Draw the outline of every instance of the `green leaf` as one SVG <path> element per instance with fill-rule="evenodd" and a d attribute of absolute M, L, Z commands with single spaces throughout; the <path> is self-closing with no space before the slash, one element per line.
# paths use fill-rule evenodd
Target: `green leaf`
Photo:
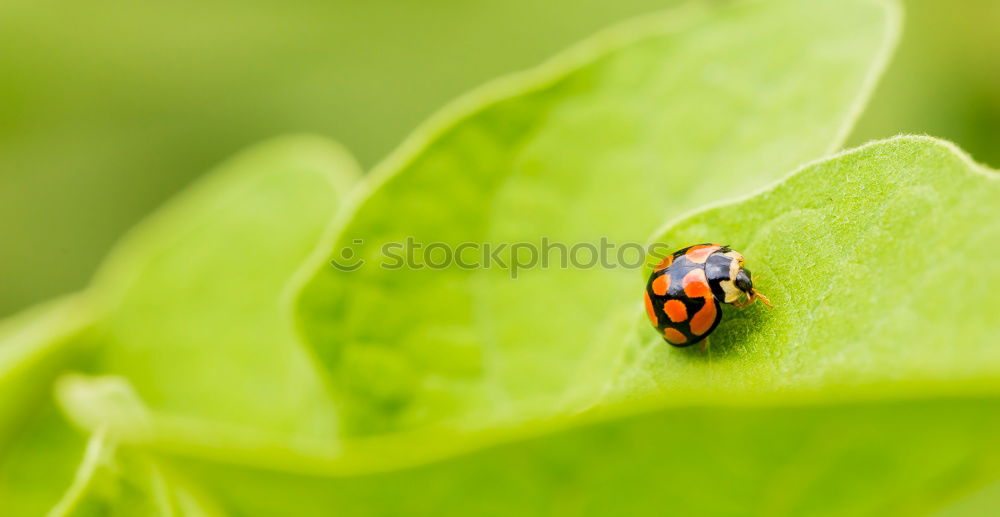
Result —
<path fill-rule="evenodd" d="M 988 296 L 1000 287 L 1000 271 L 992 266 L 1000 250 L 1000 224 L 993 215 L 1000 204 L 1000 180 L 949 144 L 926 137 L 900 137 L 859 148 L 805 167 L 779 184 L 748 199 L 699 212 L 670 225 L 665 236 L 697 243 L 714 236 L 742 247 L 775 307 L 728 311 L 708 353 L 666 346 L 644 321 L 634 330 L 644 350 L 632 350 L 626 335 L 619 340 L 622 356 L 636 357 L 632 369 L 611 372 L 623 381 L 654 378 L 660 394 L 650 400 L 620 402 L 612 407 L 461 437 L 454 430 L 391 436 L 357 444 L 336 459 L 301 459 L 252 467 L 207 460 L 151 442 L 145 444 L 236 512 L 258 515 L 321 514 L 333 507 L 346 514 L 525 515 L 577 514 L 778 515 L 906 515 L 930 511 L 1000 478 L 1000 357 L 995 338 L 1000 329 Z M 630 322 L 645 318 L 636 302 Z M 109 400 L 104 407 L 127 407 Z"/>
<path fill-rule="evenodd" d="M 411 238 L 422 244 L 500 243 L 527 242 L 598 243 L 603 237 L 614 243 L 640 242 L 666 219 L 704 203 L 747 191 L 839 146 L 879 74 L 896 37 L 898 17 L 891 4 L 856 0 L 818 4 L 784 1 L 694 5 L 620 27 L 590 41 L 534 71 L 490 85 L 457 103 L 423 128 L 373 174 L 376 180 L 323 259 L 338 258 L 348 249 L 368 263 L 357 271 L 340 271 L 319 260 L 298 304 L 303 333 L 328 370 L 348 432 L 362 434 L 413 428 L 448 419 L 466 427 L 482 427 L 593 403 L 599 396 L 588 382 L 581 391 L 577 382 L 589 357 L 617 338 L 618 320 L 633 308 L 635 272 L 625 269 L 535 269 L 522 271 L 514 281 L 504 268 L 468 270 L 464 268 L 388 270 L 379 266 L 383 245 Z M 509 249 L 500 258 L 510 264 Z"/>
<path fill-rule="evenodd" d="M 175 439 L 222 449 L 254 450 L 261 447 L 335 449 L 336 412 L 306 350 L 299 344 L 291 325 L 284 293 L 286 283 L 322 236 L 359 172 L 342 148 L 314 136 L 281 138 L 252 148 L 219 168 L 136 228 L 110 257 L 92 287 L 106 315 L 100 326 L 106 341 L 95 370 L 127 377 L 144 400 L 173 419 L 184 432 Z"/>
<path fill-rule="evenodd" d="M 72 484 L 50 511 L 49 517 L 74 516 L 78 517 L 115 515 L 198 516 L 220 516 L 224 514 L 217 505 L 170 471 L 140 453 L 119 450 L 101 431 L 89 439 L 83 458 L 78 467 Z"/>
<path fill-rule="evenodd" d="M 52 304 L 5 322 L 0 332 L 0 497 L 15 514 L 38 515 L 63 498 L 55 513 L 100 514 L 110 507 L 141 515 L 194 505 L 200 514 L 209 513 L 186 488 L 153 462 L 115 453 L 98 467 L 83 453 L 84 439 L 56 414 L 50 400 L 52 379 L 63 369 L 81 366 L 76 351 L 96 337 L 102 344 L 99 355 L 86 359 L 90 368 L 127 377 L 139 387 L 147 402 L 170 419 L 169 439 L 183 449 L 211 450 L 224 457 L 271 451 L 336 451 L 335 413 L 309 357 L 292 332 L 282 295 L 285 284 L 322 235 L 358 173 L 355 165 L 340 148 L 314 137 L 289 137 L 258 146 L 221 167 L 137 228 L 111 256 L 88 295 Z M 96 331 L 85 340 L 78 335 L 91 327 L 93 307 L 100 308 Z M 91 422 L 95 432 L 114 422 Z M 116 448 L 113 435 L 103 448 Z M 75 468 L 77 480 L 69 484 Z"/>
<path fill-rule="evenodd" d="M 2 457 L 9 434 L 16 431 L 17 423 L 33 411 L 39 400 L 46 399 L 50 396 L 50 384 L 60 369 L 66 366 L 78 354 L 81 344 L 80 335 L 90 328 L 92 315 L 80 296 L 63 298 L 30 309 L 0 322 L 0 457 Z"/>
<path fill-rule="evenodd" d="M 0 323 L 0 510 L 5 515 L 42 515 L 56 501 L 71 479 L 75 463 L 83 449 L 83 440 L 58 413 L 52 402 L 51 383 L 61 369 L 76 365 L 86 342 L 82 337 L 90 327 L 92 317 L 81 296 L 73 296 L 54 301 L 25 311 Z"/>
<path fill-rule="evenodd" d="M 901 137 L 872 144 L 809 167 L 774 187 L 747 200 L 706 210 L 670 226 L 657 240 L 682 243 L 713 241 L 728 243 L 745 254 L 756 287 L 776 305 L 772 311 L 758 304 L 746 310 L 728 310 L 713 336 L 710 356 L 664 346 L 646 322 L 640 322 L 636 340 L 608 352 L 623 359 L 616 370 L 594 363 L 590 373 L 602 373 L 626 385 L 630 378 L 656 382 L 659 390 L 750 391 L 904 382 L 926 391 L 1000 388 L 1000 347 L 996 347 L 998 326 L 995 307 L 989 301 L 1000 286 L 1000 269 L 993 267 L 1000 252 L 1000 225 L 994 224 L 1000 193 L 996 172 L 980 167 L 948 143 L 925 137 Z"/>
<path fill-rule="evenodd" d="M 16 427 L 7 431 L 17 431 L 9 437 L 0 456 L 0 507 L 4 515 L 21 516 L 32 516 L 43 515 L 53 507 L 72 483 L 78 463 L 84 455 L 86 438 L 70 425 L 52 402 L 49 392 L 45 392 L 50 397 L 33 400 L 33 411 L 22 416 Z"/>
<path fill-rule="evenodd" d="M 563 429 L 543 436 L 499 444 L 467 454 L 405 468 L 347 476 L 334 465 L 326 475 L 256 470 L 186 458 L 172 461 L 228 505 L 236 513 L 260 516 L 323 515 L 334 509 L 349 515 L 640 515 L 919 515 L 935 508 L 1000 474 L 1000 447 L 994 437 L 1000 432 L 1000 401 L 996 398 L 931 398 L 927 400 L 838 401 L 785 400 L 720 402 L 707 406 L 673 405 Z"/>
<path fill-rule="evenodd" d="M 54 411 L 54 407 L 50 402 L 30 424 L 18 446 L 0 462 L 0 499 L 3 503 L 4 515 L 94 516 L 119 515 L 223 515 L 217 506 L 179 477 L 142 454 L 131 451 L 120 451 L 101 429 L 86 441 Z"/>

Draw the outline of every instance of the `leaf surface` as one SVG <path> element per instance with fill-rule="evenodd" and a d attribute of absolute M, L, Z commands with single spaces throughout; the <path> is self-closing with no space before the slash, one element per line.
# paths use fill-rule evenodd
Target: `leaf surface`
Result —
<path fill-rule="evenodd" d="M 336 442 L 336 412 L 307 351 L 297 341 L 288 314 L 284 291 L 287 282 L 320 239 L 358 175 L 356 165 L 340 147 L 316 137 L 286 137 L 254 147 L 226 163 L 136 228 L 109 258 L 92 288 L 108 314 L 100 324 L 107 343 L 95 370 L 127 378 L 145 402 L 173 417 L 188 439 L 222 448 L 287 447 L 332 450 Z"/>
<path fill-rule="evenodd" d="M 663 221 L 701 204 L 755 189 L 798 165 L 838 147 L 881 70 L 896 35 L 896 12 L 882 3 L 856 0 L 817 5 L 786 1 L 734 3 L 676 10 L 616 29 L 527 74 L 497 83 L 463 100 L 418 132 L 374 173 L 376 180 L 323 259 L 340 258 L 345 250 L 368 262 L 357 271 L 341 271 L 320 260 L 298 303 L 301 329 L 330 376 L 348 433 L 361 435 L 416 428 L 447 420 L 462 427 L 481 427 L 533 418 L 595 402 L 600 395 L 577 386 L 590 357 L 616 338 L 620 319 L 630 313 L 636 294 L 635 271 L 626 268 L 558 267 L 562 252 L 553 251 L 551 266 L 521 271 L 516 280 L 505 268 L 426 267 L 443 259 L 433 253 L 402 269 L 386 269 L 385 246 L 410 239 L 425 246 L 440 242 L 455 249 L 463 243 L 566 243 L 641 243 Z M 461 261 L 486 265 L 482 250 L 465 251 Z M 520 255 L 508 248 L 493 256 L 508 265 Z M 633 248 L 633 263 L 642 258 Z"/>
<path fill-rule="evenodd" d="M 93 316 L 80 296 L 72 296 L 50 302 L 27 310 L 0 323 L 0 508 L 5 515 L 41 515 L 50 508 L 72 479 L 75 463 L 83 452 L 84 440 L 59 413 L 52 400 L 52 382 L 63 368 L 76 367 L 86 342 L 82 339 L 92 325 Z"/>
<path fill-rule="evenodd" d="M 699 241 L 710 235 L 746 247 L 748 261 L 757 267 L 757 286 L 771 295 L 776 307 L 728 311 L 709 351 L 670 348 L 650 329 L 638 302 L 630 319 L 633 342 L 623 333 L 616 351 L 633 362 L 596 361 L 588 380 L 620 387 L 616 395 L 641 392 L 633 383 L 650 382 L 657 396 L 615 402 L 579 415 L 565 415 L 466 435 L 447 429 L 391 435 L 355 443 L 336 458 L 297 458 L 255 463 L 220 462 L 172 448 L 170 442 L 136 433 L 136 421 L 116 420 L 123 437 L 143 444 L 237 511 L 265 515 L 321 513 L 330 507 L 354 515 L 406 513 L 528 515 L 574 514 L 825 515 L 915 514 L 936 509 L 1000 478 L 1000 364 L 995 337 L 1000 329 L 991 307 L 981 302 L 1000 285 L 1000 271 L 987 267 L 965 276 L 969 264 L 992 264 L 1000 246 L 1000 225 L 992 215 L 1000 204 L 1000 179 L 946 142 L 925 137 L 900 137 L 861 147 L 805 167 L 778 184 L 749 198 L 701 211 L 670 224 L 663 236 Z M 107 400 L 87 406 L 68 404 L 77 422 L 100 409 L 126 414 L 138 403 Z M 964 292 L 943 305 L 911 293 Z M 877 293 L 863 279 L 884 278 Z M 77 393 L 95 391 L 83 383 Z M 881 310 L 878 318 L 858 317 Z M 936 250 L 949 250 L 945 261 Z"/>
<path fill-rule="evenodd" d="M 1000 430 L 1000 404 L 996 397 L 932 397 L 920 400 L 838 401 L 761 405 L 748 400 L 691 407 L 677 406 L 576 426 L 534 438 L 522 439 L 424 465 L 362 475 L 307 475 L 237 467 L 187 458 L 173 460 L 239 513 L 267 516 L 288 514 L 321 515 L 333 508 L 351 515 L 786 515 L 920 515 L 965 494 L 968 489 L 997 478 L 1000 468 L 1000 448 L 994 438 Z"/>
<path fill-rule="evenodd" d="M 166 427 L 170 442 L 187 450 L 211 450 L 224 457 L 304 450 L 325 455 L 337 450 L 336 413 L 308 354 L 294 335 L 283 295 L 285 284 L 321 237 L 359 173 L 354 163 L 341 148 L 316 137 L 281 138 L 255 147 L 219 168 L 135 229 L 113 253 L 88 293 L 43 307 L 5 322 L 0 334 L 0 496 L 14 515 L 37 515 L 51 509 L 54 515 L 96 515 L 113 510 L 139 514 L 212 514 L 215 509 L 154 461 L 129 452 L 117 453 L 117 436 L 103 434 L 117 419 L 142 418 L 143 414 L 109 415 L 82 424 L 93 432 L 90 444 L 58 414 L 51 398 L 54 378 L 68 368 L 95 370 L 109 375 L 101 393 L 120 396 L 124 384 L 170 422 Z M 90 450 L 106 451 L 92 457 Z"/>
<path fill-rule="evenodd" d="M 744 252 L 756 286 L 776 304 L 772 311 L 758 303 L 745 311 L 729 308 L 713 336 L 710 356 L 662 346 L 645 321 L 638 327 L 637 346 L 616 346 L 615 357 L 633 356 L 617 372 L 595 363 L 591 373 L 604 372 L 625 384 L 630 376 L 653 381 L 662 389 L 752 391 L 905 382 L 923 390 L 956 389 L 963 383 L 996 385 L 1000 364 L 995 306 L 988 302 L 1000 284 L 1000 269 L 994 267 L 1000 252 L 1000 225 L 993 223 L 1000 200 L 1000 182 L 995 171 L 982 168 L 947 142 L 925 137 L 900 137 L 868 145 L 810 166 L 778 185 L 747 200 L 706 210 L 675 224 L 656 238 L 668 242 L 723 241 Z"/>

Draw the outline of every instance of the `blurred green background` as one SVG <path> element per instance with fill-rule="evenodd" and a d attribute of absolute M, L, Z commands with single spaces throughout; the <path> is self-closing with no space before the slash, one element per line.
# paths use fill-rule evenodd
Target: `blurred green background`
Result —
<path fill-rule="evenodd" d="M 677 3 L 670 0 L 453 1 L 278 2 L 274 1 L 127 3 L 100 0 L 75 4 L 46 1 L 4 0 L 0 10 L 0 315 L 83 286 L 109 247 L 131 225 L 201 173 L 247 145 L 284 132 L 315 132 L 346 143 L 364 167 L 369 169 L 423 119 L 452 98 L 493 77 L 535 65 L 566 46 L 614 22 Z M 979 160 L 996 167 L 1000 161 L 1000 3 L 994 0 L 907 1 L 904 35 L 887 74 L 848 144 L 905 132 L 925 133 L 953 140 Z"/>

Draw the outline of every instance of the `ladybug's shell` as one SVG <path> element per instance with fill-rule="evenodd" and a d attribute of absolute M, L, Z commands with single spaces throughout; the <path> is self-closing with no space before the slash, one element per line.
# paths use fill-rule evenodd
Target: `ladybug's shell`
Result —
<path fill-rule="evenodd" d="M 655 269 L 646 285 L 645 304 L 648 317 L 664 339 L 673 346 L 686 347 L 702 341 L 716 328 L 722 317 L 722 302 L 731 302 L 738 295 L 732 282 L 743 261 L 741 255 L 724 246 L 713 244 L 701 244 L 682 249 L 665 258 Z"/>

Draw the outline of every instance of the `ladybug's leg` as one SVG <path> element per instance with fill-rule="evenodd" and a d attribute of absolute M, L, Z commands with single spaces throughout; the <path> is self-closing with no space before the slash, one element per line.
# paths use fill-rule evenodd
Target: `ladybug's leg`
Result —
<path fill-rule="evenodd" d="M 702 340 L 700 347 L 702 353 L 706 353 L 708 351 L 709 345 L 709 338 L 707 337 Z"/>
<path fill-rule="evenodd" d="M 767 307 L 772 308 L 773 306 L 769 299 L 765 296 L 755 290 L 751 292 L 751 301 L 756 298 L 760 298 L 761 300 Z"/>
<path fill-rule="evenodd" d="M 733 302 L 732 305 L 738 308 L 744 308 L 754 303 L 758 298 L 769 308 L 774 307 L 767 297 L 755 290 L 752 290 L 745 298 L 741 298 Z"/>

